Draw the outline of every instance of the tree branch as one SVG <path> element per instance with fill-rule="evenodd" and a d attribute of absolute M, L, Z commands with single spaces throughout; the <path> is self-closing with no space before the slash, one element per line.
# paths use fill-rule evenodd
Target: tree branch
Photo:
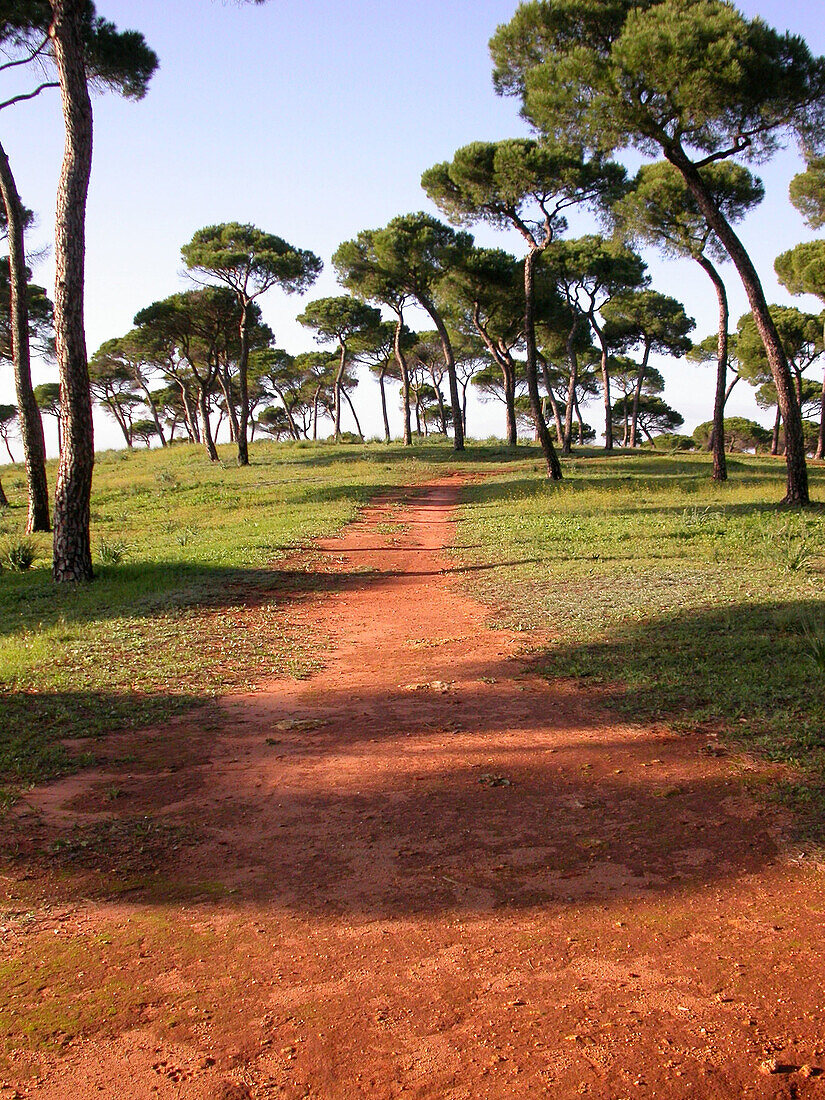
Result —
<path fill-rule="evenodd" d="M 29 93 L 21 94 L 1 103 L 0 104 L 0 110 L 17 103 L 35 98 L 43 91 L 50 88 L 55 88 L 59 87 L 58 82 L 45 82 L 33 91 Z"/>
<path fill-rule="evenodd" d="M 26 56 L 13 61 L 10 61 L 0 65 L 0 72 L 22 65 L 27 64 L 34 60 L 43 50 L 48 44 L 50 40 L 48 33 L 39 46 L 38 46 Z"/>

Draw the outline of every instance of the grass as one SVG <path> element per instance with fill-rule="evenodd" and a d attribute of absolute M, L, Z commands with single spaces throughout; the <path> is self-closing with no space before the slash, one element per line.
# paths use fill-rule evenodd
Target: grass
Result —
<path fill-rule="evenodd" d="M 97 576 L 92 585 L 56 588 L 50 577 L 50 535 L 31 536 L 34 564 L 24 572 L 0 572 L 0 686 L 3 726 L 0 736 L 0 781 L 29 782 L 55 776 L 94 762 L 98 740 L 109 732 L 161 722 L 232 690 L 247 690 L 266 679 L 305 675 L 313 666 L 315 640 L 301 636 L 293 600 L 328 583 L 313 571 L 311 560 L 279 569 L 287 558 L 317 535 L 330 535 L 352 519 L 367 500 L 386 489 L 424 479 L 456 464 L 450 447 L 431 445 L 414 448 L 255 443 L 249 467 L 237 468 L 232 447 L 221 448 L 222 464 L 209 464 L 200 448 L 186 445 L 141 452 L 112 451 L 97 455 L 92 504 L 92 544 Z M 0 512 L 0 546 L 21 545 L 25 511 L 25 487 L 21 469 L 5 467 L 1 473 L 13 507 Z M 497 449 L 487 447 L 467 458 L 496 461 Z"/>
<path fill-rule="evenodd" d="M 775 459 L 736 457 L 725 485 L 712 484 L 706 457 L 646 455 L 578 458 L 568 464 L 562 484 L 550 487 L 529 474 L 492 477 L 467 488 L 460 542 L 475 549 L 457 551 L 465 563 L 486 566 L 473 573 L 473 592 L 492 606 L 494 622 L 512 629 L 543 631 L 549 640 L 539 649 L 539 664 L 546 676 L 574 678 L 597 688 L 615 713 L 641 723 L 663 722 L 680 731 L 719 735 L 797 770 L 798 778 L 786 785 L 783 800 L 804 811 L 812 827 L 825 827 L 825 595 L 825 513 L 817 508 L 802 513 L 774 505 L 784 493 L 784 469 Z M 811 467 L 812 497 L 825 500 L 825 470 Z"/>

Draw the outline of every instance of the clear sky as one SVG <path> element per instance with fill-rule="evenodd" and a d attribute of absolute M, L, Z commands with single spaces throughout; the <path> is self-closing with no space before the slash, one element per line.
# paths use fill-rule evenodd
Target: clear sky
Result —
<path fill-rule="evenodd" d="M 526 133 L 516 102 L 493 94 L 487 44 L 497 25 L 512 17 L 514 0 L 383 0 L 308 0 L 302 4 L 273 0 L 259 7 L 211 0 L 98 0 L 98 10 L 121 28 L 139 29 L 161 58 L 146 100 L 133 104 L 108 95 L 95 98 L 95 151 L 88 214 L 87 333 L 90 354 L 104 340 L 127 332 L 137 309 L 186 287 L 179 248 L 202 225 L 231 220 L 251 222 L 323 257 L 327 269 L 306 298 L 340 293 L 329 260 L 337 245 L 363 228 L 379 227 L 398 213 L 432 208 L 419 186 L 421 171 L 473 140 L 492 140 Z M 62 152 L 62 121 L 56 92 L 2 113 L 2 133 L 24 202 L 38 213 L 29 248 L 51 248 L 55 189 Z M 773 258 L 779 252 L 811 236 L 787 200 L 787 183 L 800 164 L 791 150 L 760 169 L 768 197 L 741 229 L 772 300 L 791 302 L 773 278 Z M 714 329 L 716 310 L 712 287 L 695 264 L 662 261 L 646 252 L 656 289 L 683 299 L 701 337 Z M 821 0 L 740 0 L 742 11 L 805 36 L 814 52 L 825 53 Z M 688 428 L 709 417 L 713 386 L 711 370 L 680 362 L 666 368 L 667 399 L 685 416 Z M 311 336 L 294 321 L 302 300 L 272 291 L 261 303 L 280 345 L 294 352 L 313 347 Z M 469 434 L 479 436 L 504 431 L 497 404 L 471 411 Z M 367 434 L 380 431 L 377 400 L 366 380 L 359 402 L 371 410 L 365 418 Z M 751 394 L 740 383 L 729 406 L 730 414 L 755 415 Z M 734 319 L 747 308 L 734 271 L 727 270 Z M 117 445 L 119 432 L 98 414 L 97 446 Z M 35 266 L 37 280 L 50 289 L 54 271 L 49 253 Z M 477 231 L 478 242 L 518 248 L 518 243 L 486 229 Z M 12 400 L 9 376 L 0 379 L 0 400 Z M 56 379 L 55 370 L 43 369 L 36 381 Z M 588 419 L 598 427 L 598 411 Z"/>

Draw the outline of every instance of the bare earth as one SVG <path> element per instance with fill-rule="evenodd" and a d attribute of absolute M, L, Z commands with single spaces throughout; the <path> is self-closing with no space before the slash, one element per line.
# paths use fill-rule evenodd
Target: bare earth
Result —
<path fill-rule="evenodd" d="M 311 559 L 325 590 L 301 604 L 307 630 L 326 640 L 322 669 L 304 681 L 271 683 L 262 692 L 223 699 L 219 726 L 192 716 L 168 729 L 121 738 L 121 761 L 39 789 L 21 821 L 31 843 L 128 828 L 134 875 L 107 892 L 106 851 L 39 871 L 20 857 L 5 878 L 10 910 L 2 918 L 4 959 L 46 968 L 35 998 L 8 985 L 1 1029 L 15 1049 L 0 1070 L 0 1100 L 10 1097 L 229 1100 L 270 1097 L 373 1098 L 626 1097 L 825 1097 L 824 876 L 813 860 L 795 857 L 783 843 L 777 811 L 749 798 L 743 784 L 761 770 L 740 759 L 703 753 L 705 740 L 615 722 L 591 695 L 532 675 L 523 635 L 484 628 L 485 610 L 459 587 L 473 579 L 443 552 L 457 538 L 452 513 L 461 483 L 450 478 L 373 504 L 341 537 L 321 542 Z M 54 1006 L 53 1049 L 33 1052 L 26 1021 Z M 73 1039 L 60 1042 L 65 1001 L 90 1015 Z"/>

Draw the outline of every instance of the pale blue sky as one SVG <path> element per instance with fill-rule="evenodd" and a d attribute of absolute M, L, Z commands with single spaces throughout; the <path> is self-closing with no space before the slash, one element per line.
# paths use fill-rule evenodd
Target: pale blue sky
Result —
<path fill-rule="evenodd" d="M 90 353 L 105 339 L 125 333 L 138 309 L 187 285 L 181 274 L 180 247 L 200 225 L 229 220 L 250 221 L 320 255 L 328 267 L 308 297 L 339 293 L 329 259 L 338 244 L 362 228 L 379 226 L 398 213 L 430 207 L 418 184 L 421 172 L 469 141 L 524 134 L 516 101 L 499 99 L 492 91 L 487 43 L 495 28 L 515 11 L 513 0 L 424 0 L 420 3 L 314 0 L 298 4 L 274 0 L 260 7 L 196 0 L 98 1 L 99 12 L 122 27 L 139 29 L 159 55 L 161 66 L 144 101 L 135 105 L 107 95 L 95 99 L 95 153 L 88 216 L 87 334 Z M 2 114 L 2 132 L 24 201 L 39 214 L 31 247 L 51 245 L 55 186 L 62 152 L 62 123 L 55 93 Z M 799 166 L 795 155 L 783 154 L 761 170 L 768 198 L 742 229 L 772 298 L 788 300 L 772 280 L 773 257 L 809 235 L 787 200 L 787 182 Z M 689 264 L 665 263 L 648 254 L 656 289 L 682 297 L 702 336 L 715 325 L 715 302 L 705 276 Z M 773 0 L 742 0 L 743 11 L 802 34 L 816 52 L 825 53 L 821 2 L 809 0 L 791 5 Z M 710 416 L 711 372 L 679 363 L 668 371 L 668 398 L 685 416 L 689 426 Z M 295 352 L 313 345 L 307 333 L 293 321 L 301 301 L 272 292 L 261 303 L 281 345 Z M 487 405 L 471 417 L 470 435 L 501 433 L 499 408 Z M 728 272 L 734 318 L 747 308 L 733 270 Z M 117 431 L 98 417 L 98 446 L 117 444 Z M 362 401 L 374 410 L 366 417 L 369 431 L 378 432 L 378 411 L 365 383 Z M 731 413 L 753 414 L 743 385 Z M 35 271 L 48 288 L 54 275 L 48 256 Z M 484 243 L 508 241 L 486 229 L 476 235 Z M 9 393 L 8 379 L 0 379 L 0 401 Z"/>

